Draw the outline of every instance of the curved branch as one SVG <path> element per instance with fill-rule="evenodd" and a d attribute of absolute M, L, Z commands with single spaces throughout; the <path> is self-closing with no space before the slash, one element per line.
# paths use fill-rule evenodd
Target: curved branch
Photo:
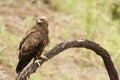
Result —
<path fill-rule="evenodd" d="M 98 44 L 94 42 L 87 40 L 71 40 L 73 41 L 63 42 L 57 45 L 52 49 L 43 55 L 45 56 L 49 59 L 42 59 L 42 62 L 40 62 L 41 65 L 45 62 L 61 52 L 69 48 L 85 48 L 93 50 L 95 52 L 96 52 L 97 55 L 101 56 L 103 60 L 107 71 L 110 78 L 110 80 L 119 80 L 117 72 L 112 61 L 110 56 L 108 52 Z M 29 67 L 28 67 L 18 76 L 17 80 L 27 80 L 27 76 L 28 78 L 32 73 L 36 71 L 39 66 L 38 64 L 33 62 Z"/>

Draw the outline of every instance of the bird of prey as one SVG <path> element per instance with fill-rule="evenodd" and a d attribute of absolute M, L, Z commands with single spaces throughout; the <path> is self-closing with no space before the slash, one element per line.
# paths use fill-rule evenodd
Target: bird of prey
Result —
<path fill-rule="evenodd" d="M 45 47 L 49 42 L 48 32 L 49 34 L 48 27 L 48 20 L 46 16 L 40 16 L 42 17 L 38 17 L 36 21 L 36 23 L 31 29 L 26 32 L 25 36 L 22 40 L 19 45 L 19 53 L 18 58 L 19 56 L 19 61 L 16 68 L 16 72 L 19 74 L 27 65 L 33 58 L 35 62 L 37 60 L 42 57 L 41 56 L 41 55 Z"/>

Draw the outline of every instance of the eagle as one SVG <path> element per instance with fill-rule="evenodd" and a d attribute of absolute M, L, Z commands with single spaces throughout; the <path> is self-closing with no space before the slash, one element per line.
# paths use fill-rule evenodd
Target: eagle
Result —
<path fill-rule="evenodd" d="M 49 37 L 48 33 L 49 35 L 48 26 L 48 18 L 45 16 L 41 16 L 39 17 L 38 17 L 34 26 L 27 31 L 24 37 L 20 43 L 19 46 L 19 53 L 18 57 L 19 59 L 16 69 L 16 73 L 17 73 L 19 74 L 27 65 L 33 58 L 34 60 L 35 61 L 41 58 L 42 53 L 44 49 L 49 42 Z"/>

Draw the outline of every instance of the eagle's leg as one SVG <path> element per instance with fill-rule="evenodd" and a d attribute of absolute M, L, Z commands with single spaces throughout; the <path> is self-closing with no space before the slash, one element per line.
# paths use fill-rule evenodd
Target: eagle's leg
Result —
<path fill-rule="evenodd" d="M 47 60 L 48 59 L 47 56 L 46 57 L 43 53 L 41 56 L 41 57 L 43 60 Z"/>
<path fill-rule="evenodd" d="M 41 64 L 39 64 L 43 61 L 38 59 L 34 61 L 36 62 L 34 63 L 37 63 L 40 68 Z"/>
<path fill-rule="evenodd" d="M 39 54 L 37 54 L 34 58 L 34 62 L 38 64 L 40 68 L 41 63 L 40 65 L 40 63 L 42 62 L 42 60 Z"/>
<path fill-rule="evenodd" d="M 41 55 L 37 54 L 34 58 L 34 62 L 38 64 L 40 66 L 42 64 L 40 64 L 43 60 L 47 60 L 48 58 L 44 55 L 43 54 Z"/>

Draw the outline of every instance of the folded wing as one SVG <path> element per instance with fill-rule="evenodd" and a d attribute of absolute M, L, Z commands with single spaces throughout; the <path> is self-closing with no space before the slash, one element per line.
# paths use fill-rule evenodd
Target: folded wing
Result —
<path fill-rule="evenodd" d="M 19 52 L 19 60 L 18 64 L 16 68 L 16 72 L 19 73 L 24 69 L 24 68 L 32 59 L 37 53 L 39 51 L 40 53 L 39 49 L 41 49 L 39 48 L 43 48 L 43 38 L 41 33 L 37 31 L 35 31 L 27 35 L 27 37 L 23 38 L 22 42 L 20 43 Z M 41 50 L 41 54 L 42 53 L 42 49 Z"/>

